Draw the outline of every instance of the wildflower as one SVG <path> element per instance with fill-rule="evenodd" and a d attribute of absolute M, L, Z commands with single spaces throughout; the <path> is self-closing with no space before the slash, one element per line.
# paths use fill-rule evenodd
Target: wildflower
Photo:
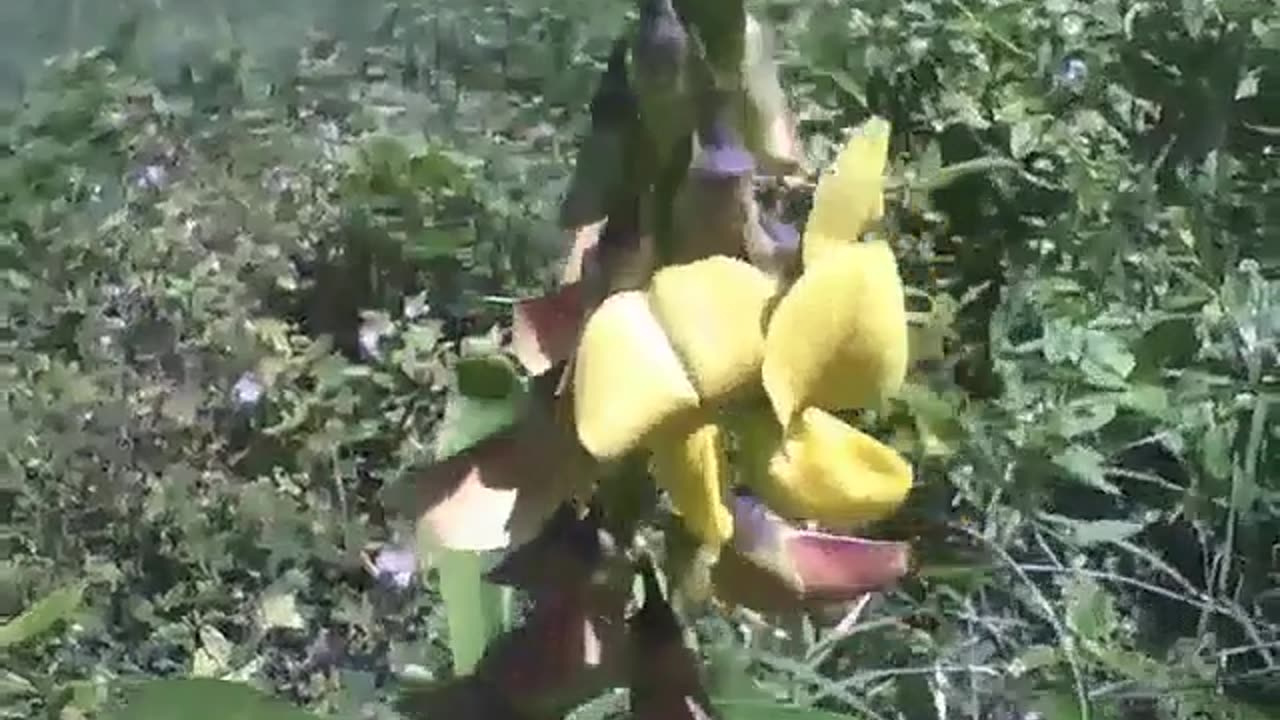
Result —
<path fill-rule="evenodd" d="M 740 259 L 719 255 L 660 268 L 645 288 L 611 294 L 586 319 L 575 359 L 574 418 L 581 445 L 599 460 L 613 460 L 642 447 L 652 454 L 655 479 L 668 491 L 675 510 L 692 534 L 713 547 L 731 538 L 734 524 L 720 496 L 727 490 L 722 446 L 726 432 L 739 440 L 738 476 L 773 510 L 792 520 L 816 520 L 830 527 L 849 528 L 885 516 L 902 503 L 911 486 L 912 467 L 896 451 L 839 419 L 833 411 L 877 406 L 902 385 L 908 364 L 905 295 L 891 248 L 882 240 L 859 240 L 882 214 L 882 176 L 887 150 L 888 124 L 874 118 L 858 130 L 819 184 L 802 243 L 803 269 L 794 283 L 784 288 L 779 279 Z M 762 389 L 773 413 L 742 410 Z"/>
<path fill-rule="evenodd" d="M 246 371 L 240 375 L 232 389 L 233 398 L 236 405 L 243 408 L 252 407 L 259 402 L 264 392 L 264 388 L 254 372 Z"/>
<path fill-rule="evenodd" d="M 156 163 L 148 163 L 134 173 L 133 182 L 136 188 L 147 190 L 161 190 L 168 182 L 168 170 L 164 165 Z"/>
<path fill-rule="evenodd" d="M 417 558 L 412 549 L 394 546 L 386 546 L 379 550 L 374 562 L 374 566 L 377 577 L 395 587 L 402 589 L 408 587 L 417 569 Z"/>
<path fill-rule="evenodd" d="M 1088 64 L 1082 59 L 1077 57 L 1073 57 L 1068 59 L 1064 62 L 1059 75 L 1059 80 L 1062 85 L 1070 89 L 1076 90 L 1082 87 L 1087 79 L 1088 75 Z"/>

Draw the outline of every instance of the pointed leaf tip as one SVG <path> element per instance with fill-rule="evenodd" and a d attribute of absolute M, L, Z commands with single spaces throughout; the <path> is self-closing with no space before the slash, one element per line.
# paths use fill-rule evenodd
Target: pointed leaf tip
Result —
<path fill-rule="evenodd" d="M 582 517 L 573 504 L 565 502 L 559 507 L 546 522 L 537 536 L 527 543 L 513 549 L 489 571 L 486 577 L 489 582 L 522 589 L 536 596 L 543 596 L 583 585 L 596 569 L 603 557 L 598 516 L 593 512 Z"/>

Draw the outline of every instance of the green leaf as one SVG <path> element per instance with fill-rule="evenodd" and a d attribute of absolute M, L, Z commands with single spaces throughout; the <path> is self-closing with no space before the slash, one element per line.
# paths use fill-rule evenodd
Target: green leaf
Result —
<path fill-rule="evenodd" d="M 308 713 L 281 700 L 272 697 L 244 683 L 204 678 L 186 678 L 147 681 L 129 691 L 124 705 L 108 717 L 112 720 L 317 720 L 318 716 Z"/>
<path fill-rule="evenodd" d="M 514 391 L 501 398 L 485 398 L 456 393 L 451 396 L 447 404 L 436 441 L 436 457 L 442 460 L 468 449 L 488 437 L 512 425 L 523 410 L 527 398 L 524 386 L 518 383 Z"/>
<path fill-rule="evenodd" d="M 848 715 L 807 707 L 781 704 L 773 701 L 750 699 L 729 699 L 713 697 L 712 703 L 725 720 L 853 720 L 861 716 Z"/>
<path fill-rule="evenodd" d="M 504 630 L 504 589 L 484 581 L 485 555 L 477 552 L 431 548 L 431 554 L 439 574 L 439 588 L 444 604 L 449 636 L 448 641 L 453 660 L 454 672 L 459 676 L 471 673 L 482 657 L 491 640 Z"/>
<path fill-rule="evenodd" d="M 1065 405 L 1050 416 L 1049 423 L 1051 428 L 1063 438 L 1071 438 L 1100 430 L 1112 421 L 1116 416 L 1116 404 L 1105 398 L 1095 396 L 1078 400 Z"/>
<path fill-rule="evenodd" d="M 1082 638 L 1089 641 L 1103 643 L 1115 635 L 1119 626 L 1119 618 L 1112 596 L 1097 582 L 1086 576 L 1069 579 L 1064 588 L 1064 598 L 1066 605 L 1066 617 L 1069 627 Z"/>
<path fill-rule="evenodd" d="M 49 593 L 17 617 L 0 627 L 0 648 L 5 648 L 26 642 L 50 630 L 60 622 L 68 619 L 80 608 L 86 583 L 81 581 Z"/>
<path fill-rule="evenodd" d="M 490 355 L 460 358 L 455 369 L 459 392 L 469 397 L 500 400 L 508 397 L 519 389 L 520 378 L 512 361 L 505 355 L 494 354 Z"/>
<path fill-rule="evenodd" d="M 1088 521 L 1045 513 L 1042 517 L 1060 526 L 1072 534 L 1075 542 L 1083 546 L 1088 546 L 1096 544 L 1124 540 L 1142 531 L 1147 525 L 1143 522 L 1120 520 L 1100 520 Z"/>
<path fill-rule="evenodd" d="M 1111 334 L 1098 331 L 1088 331 L 1085 335 L 1084 356 L 1081 362 L 1081 368 L 1090 382 L 1096 385 L 1107 387 L 1123 386 L 1124 381 L 1134 369 L 1136 361 L 1134 356 L 1120 339 Z"/>
<path fill-rule="evenodd" d="M 1105 477 L 1105 459 L 1103 455 L 1093 448 L 1080 445 L 1072 445 L 1054 457 L 1053 462 L 1077 479 L 1094 488 L 1113 495 L 1120 495 L 1120 490 Z"/>

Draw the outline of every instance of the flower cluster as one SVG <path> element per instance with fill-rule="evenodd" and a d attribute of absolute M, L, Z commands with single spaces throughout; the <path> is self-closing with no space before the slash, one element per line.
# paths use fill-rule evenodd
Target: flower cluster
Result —
<path fill-rule="evenodd" d="M 593 668 L 606 668 L 617 649 L 649 658 L 630 667 L 663 667 L 652 654 L 684 652 L 653 567 L 633 541 L 660 488 L 671 511 L 664 538 L 668 564 L 683 546 L 700 596 L 772 612 L 845 602 L 894 583 L 908 571 L 909 545 L 846 534 L 895 512 L 912 489 L 913 466 L 895 450 L 845 419 L 845 412 L 881 408 L 903 385 L 908 367 L 908 325 L 904 287 L 889 242 L 874 237 L 881 223 L 890 127 L 875 116 L 860 125 L 816 184 L 811 211 L 800 233 L 756 199 L 757 178 L 795 174 L 804 166 L 766 31 L 739 3 L 642 0 L 635 30 L 616 43 L 591 106 L 592 127 L 580 151 L 559 219 L 574 239 L 560 289 L 515 304 L 511 350 L 529 378 L 521 415 L 504 429 L 412 477 L 419 528 L 439 546 L 456 550 L 510 550 L 490 580 L 525 589 L 536 603 L 517 653 L 514 634 L 495 647 L 475 675 L 523 697 Z M 697 688 L 671 691 L 680 682 L 636 676 L 630 680 L 635 698 L 691 701 Z M 645 578 L 644 607 L 622 629 L 620 620 L 633 571 Z M 525 650 L 569 653 L 555 663 L 523 660 Z M 544 646 L 551 635 L 577 638 L 568 646 Z M 472 683 L 468 703 L 493 694 Z M 621 564 L 626 582 L 602 581 Z"/>

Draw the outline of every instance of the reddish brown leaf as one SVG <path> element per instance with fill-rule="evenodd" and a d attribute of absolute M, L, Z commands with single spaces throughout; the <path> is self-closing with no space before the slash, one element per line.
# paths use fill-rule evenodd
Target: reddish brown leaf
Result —
<path fill-rule="evenodd" d="M 513 705 L 528 709 L 538 717 L 558 717 L 618 681 L 624 606 L 621 598 L 583 584 L 539 597 L 525 624 L 502 636 L 491 645 L 475 672 Z"/>
<path fill-rule="evenodd" d="M 589 224 L 569 229 L 571 234 L 570 247 L 561 275 L 561 283 L 566 284 L 575 283 L 582 279 L 583 275 L 584 262 L 589 252 L 596 246 L 601 232 L 607 222 L 603 219 Z"/>
<path fill-rule="evenodd" d="M 571 282 L 544 296 L 518 301 L 513 310 L 512 346 L 517 358 L 530 374 L 539 376 L 570 357 L 575 350 L 585 315 L 582 282 Z"/>
<path fill-rule="evenodd" d="M 544 597 L 588 583 L 601 562 L 603 554 L 598 517 L 594 512 L 583 517 L 572 503 L 564 503 L 544 525 L 538 536 L 531 541 L 511 550 L 487 575 L 488 582 L 522 589 L 538 597 Z"/>
<path fill-rule="evenodd" d="M 712 718 L 710 701 L 701 682 L 700 665 L 695 655 L 685 644 L 679 621 L 668 602 L 663 596 L 652 563 L 646 562 L 639 568 L 644 584 L 644 603 L 629 622 L 631 644 L 630 689 L 630 704 L 633 717 L 657 720 L 700 720 Z"/>
<path fill-rule="evenodd" d="M 594 463 L 579 444 L 572 427 L 554 405 L 560 400 L 548 399 L 550 388 L 532 397 L 526 415 L 510 427 L 460 453 L 423 470 L 412 479 L 412 509 L 426 535 L 442 547 L 459 550 L 493 550 L 521 544 L 534 538 L 556 508 L 589 480 Z"/>

